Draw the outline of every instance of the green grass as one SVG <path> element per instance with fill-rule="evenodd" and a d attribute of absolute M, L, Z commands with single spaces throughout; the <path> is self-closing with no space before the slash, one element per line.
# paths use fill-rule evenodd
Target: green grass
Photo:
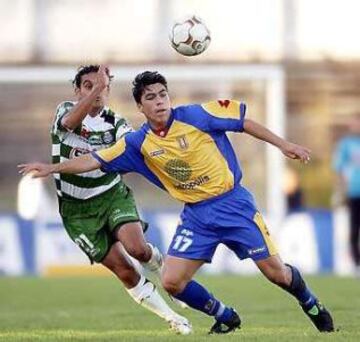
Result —
<path fill-rule="evenodd" d="M 197 278 L 226 303 L 233 305 L 239 312 L 243 320 L 242 329 L 230 335 L 222 336 L 208 336 L 207 332 L 212 323 L 212 319 L 200 313 L 188 309 L 180 311 L 192 321 L 195 333 L 186 337 L 173 335 L 162 320 L 138 306 L 126 293 L 120 284 L 114 278 L 0 278 L 0 341 L 210 341 L 302 341 L 306 340 L 335 341 L 360 341 L 360 279 L 326 277 L 311 277 L 307 281 L 333 314 L 336 324 L 340 331 L 333 334 L 321 334 L 316 331 L 291 297 L 259 277 L 222 276 Z"/>

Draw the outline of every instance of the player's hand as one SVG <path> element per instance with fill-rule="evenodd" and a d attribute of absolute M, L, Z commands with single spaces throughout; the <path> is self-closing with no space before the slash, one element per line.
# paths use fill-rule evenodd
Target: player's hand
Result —
<path fill-rule="evenodd" d="M 109 68 L 105 65 L 100 65 L 99 69 L 96 76 L 95 83 L 95 87 L 97 87 L 102 90 L 108 87 L 109 85 L 110 80 L 109 79 Z"/>
<path fill-rule="evenodd" d="M 288 142 L 284 145 L 284 146 L 280 148 L 283 154 L 287 157 L 293 159 L 298 159 L 302 162 L 306 164 L 310 161 L 311 150 L 303 146 Z"/>
<path fill-rule="evenodd" d="M 24 176 L 26 175 L 30 175 L 32 179 L 33 178 L 41 178 L 46 177 L 51 174 L 52 166 L 51 164 L 35 163 L 30 163 L 26 164 L 22 164 L 18 165 L 19 171 L 20 174 Z"/>

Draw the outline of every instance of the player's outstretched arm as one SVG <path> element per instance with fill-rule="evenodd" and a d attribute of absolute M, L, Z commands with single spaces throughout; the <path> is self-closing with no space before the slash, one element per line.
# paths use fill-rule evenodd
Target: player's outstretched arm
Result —
<path fill-rule="evenodd" d="M 54 164 L 34 163 L 22 164 L 18 165 L 19 173 L 24 176 L 30 174 L 34 178 L 41 178 L 46 177 L 54 173 L 60 173 L 77 174 L 97 169 L 101 166 L 99 162 L 89 154 L 88 154 L 60 163 Z"/>
<path fill-rule="evenodd" d="M 279 148 L 286 157 L 293 159 L 298 159 L 303 162 L 306 163 L 310 161 L 310 157 L 311 151 L 307 148 L 303 146 L 292 143 L 281 138 L 265 127 L 259 124 L 252 120 L 246 119 L 244 121 L 244 131 L 249 134 L 259 139 L 269 143 Z"/>

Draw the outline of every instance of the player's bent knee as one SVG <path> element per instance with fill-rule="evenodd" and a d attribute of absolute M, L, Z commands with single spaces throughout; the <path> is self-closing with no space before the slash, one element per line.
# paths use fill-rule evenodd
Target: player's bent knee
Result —
<path fill-rule="evenodd" d="M 145 244 L 144 246 L 140 246 L 133 248 L 135 247 L 126 248 L 127 253 L 132 257 L 139 261 L 140 262 L 146 262 L 150 260 L 151 255 L 148 250 L 147 251 Z"/>
<path fill-rule="evenodd" d="M 170 294 L 172 295 L 176 295 L 182 292 L 184 289 L 186 285 L 186 281 L 178 279 L 177 278 L 168 276 L 165 274 L 164 276 L 163 274 L 161 281 L 162 281 L 162 285 L 165 290 L 166 291 Z"/>

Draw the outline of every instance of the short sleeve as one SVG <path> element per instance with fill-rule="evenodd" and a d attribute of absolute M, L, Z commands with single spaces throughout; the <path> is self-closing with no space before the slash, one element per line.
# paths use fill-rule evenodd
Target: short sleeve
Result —
<path fill-rule="evenodd" d="M 128 146 L 124 137 L 115 144 L 109 148 L 98 151 L 91 152 L 92 156 L 98 161 L 100 162 L 102 171 L 108 173 L 118 172 L 119 173 L 125 173 L 129 172 L 134 171 L 134 166 L 133 161 L 135 156 L 132 156 L 132 149 Z"/>
<path fill-rule="evenodd" d="M 70 131 L 62 125 L 62 118 L 71 111 L 74 106 L 74 102 L 68 101 L 66 101 L 59 104 L 56 110 L 55 116 L 52 128 L 52 133 L 56 135 L 59 131 L 64 132 Z"/>
<path fill-rule="evenodd" d="M 207 121 L 207 126 L 210 131 L 227 131 L 242 132 L 244 129 L 244 122 L 246 111 L 246 104 L 238 101 L 232 100 L 218 100 L 202 104 L 201 106 L 204 112 L 208 114 Z"/>

